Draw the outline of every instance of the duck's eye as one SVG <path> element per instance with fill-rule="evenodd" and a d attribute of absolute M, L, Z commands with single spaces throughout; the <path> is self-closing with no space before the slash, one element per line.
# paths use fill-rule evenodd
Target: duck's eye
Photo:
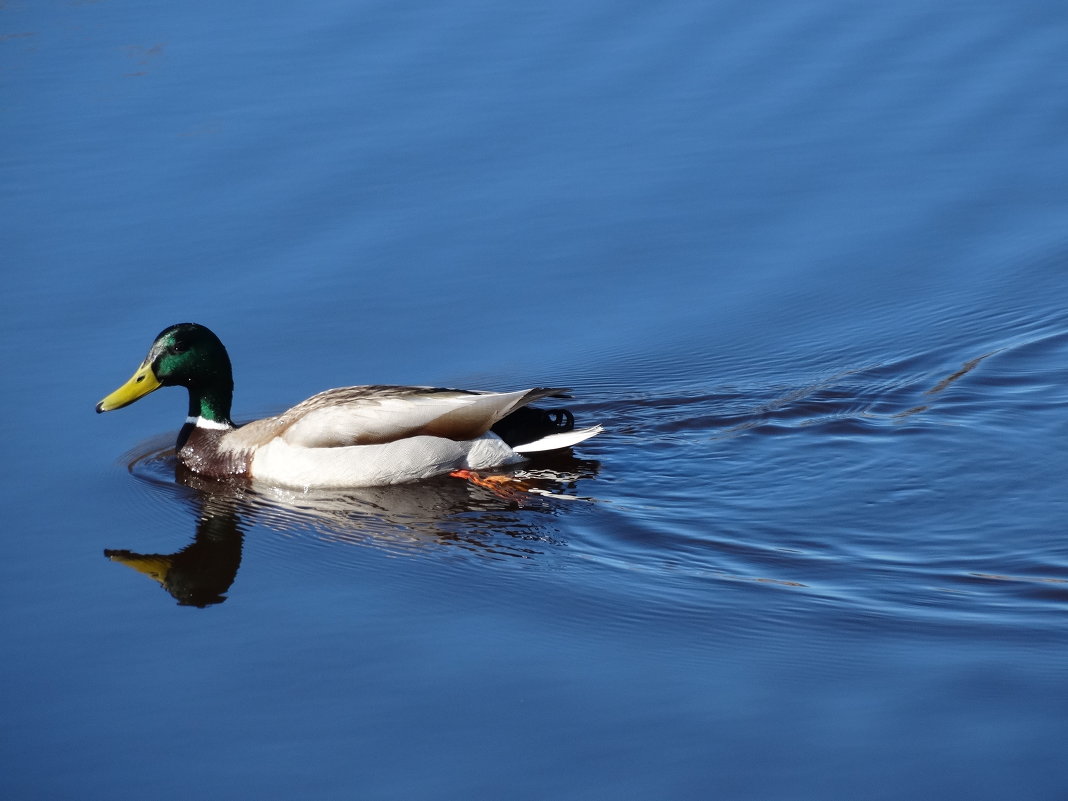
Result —
<path fill-rule="evenodd" d="M 184 352 L 186 349 L 185 345 L 181 343 L 171 343 L 167 348 L 167 352 L 172 355 L 176 355 Z"/>

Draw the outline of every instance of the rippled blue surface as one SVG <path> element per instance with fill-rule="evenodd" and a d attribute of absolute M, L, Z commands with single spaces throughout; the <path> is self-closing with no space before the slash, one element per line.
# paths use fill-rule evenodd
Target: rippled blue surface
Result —
<path fill-rule="evenodd" d="M 529 8 L 487 3 L 138 3 L 10 2 L 0 8 L 0 171 L 6 263 L 0 335 L 8 409 L 2 495 L 7 515 L 0 592 L 6 655 L 0 665 L 6 735 L 0 753 L 3 798 L 429 798 L 592 799 L 1065 798 L 1068 658 L 1068 388 L 1068 12 L 1055 2 L 944 4 L 551 3 Z M 274 412 L 326 387 L 354 383 L 424 383 L 499 389 L 549 384 L 574 387 L 576 416 L 610 429 L 567 457 L 531 465 L 563 478 L 542 485 L 588 501 L 535 497 L 520 506 L 450 480 L 382 491 L 304 496 L 261 489 L 223 495 L 177 480 L 164 448 L 183 418 L 184 400 L 172 389 L 113 415 L 95 417 L 92 405 L 131 373 L 159 329 L 186 318 L 213 327 L 236 364 L 238 418 Z M 213 584 L 225 601 L 190 607 L 102 552 L 168 556 L 173 578 Z"/>

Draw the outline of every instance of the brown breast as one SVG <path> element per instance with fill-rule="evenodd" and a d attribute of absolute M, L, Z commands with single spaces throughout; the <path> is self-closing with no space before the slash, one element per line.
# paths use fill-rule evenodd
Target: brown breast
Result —
<path fill-rule="evenodd" d="M 177 454 L 179 461 L 190 470 L 197 474 L 205 477 L 219 479 L 248 476 L 252 457 L 252 450 L 234 449 L 221 446 L 222 439 L 230 432 L 226 430 L 206 429 L 187 424 L 179 435 Z"/>

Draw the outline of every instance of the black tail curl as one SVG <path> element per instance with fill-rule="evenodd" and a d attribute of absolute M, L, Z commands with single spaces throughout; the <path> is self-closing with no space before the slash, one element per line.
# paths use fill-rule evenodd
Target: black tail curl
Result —
<path fill-rule="evenodd" d="M 530 443 L 552 434 L 568 432 L 574 429 L 574 415 L 568 410 L 563 408 L 551 409 L 541 409 L 527 406 L 519 408 L 499 421 L 490 428 L 495 433 L 511 447 Z"/>

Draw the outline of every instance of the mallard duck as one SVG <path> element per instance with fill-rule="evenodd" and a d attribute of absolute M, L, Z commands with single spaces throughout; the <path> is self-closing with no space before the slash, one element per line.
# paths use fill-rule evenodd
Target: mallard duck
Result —
<path fill-rule="evenodd" d="M 96 404 L 97 413 L 122 408 L 163 386 L 185 386 L 189 397 L 188 417 L 178 436 L 176 451 L 179 462 L 198 475 L 219 479 L 242 477 L 275 485 L 298 488 L 375 486 L 409 482 L 455 471 L 476 471 L 517 463 L 526 453 L 569 447 L 602 431 L 601 425 L 575 430 L 572 414 L 565 409 L 540 410 L 526 406 L 539 399 L 565 396 L 562 388 L 536 388 L 505 393 L 421 387 L 373 385 L 330 389 L 315 395 L 279 415 L 237 426 L 230 420 L 233 386 L 231 361 L 220 339 L 202 324 L 184 323 L 165 328 L 155 339 L 144 361 L 126 383 Z"/>

